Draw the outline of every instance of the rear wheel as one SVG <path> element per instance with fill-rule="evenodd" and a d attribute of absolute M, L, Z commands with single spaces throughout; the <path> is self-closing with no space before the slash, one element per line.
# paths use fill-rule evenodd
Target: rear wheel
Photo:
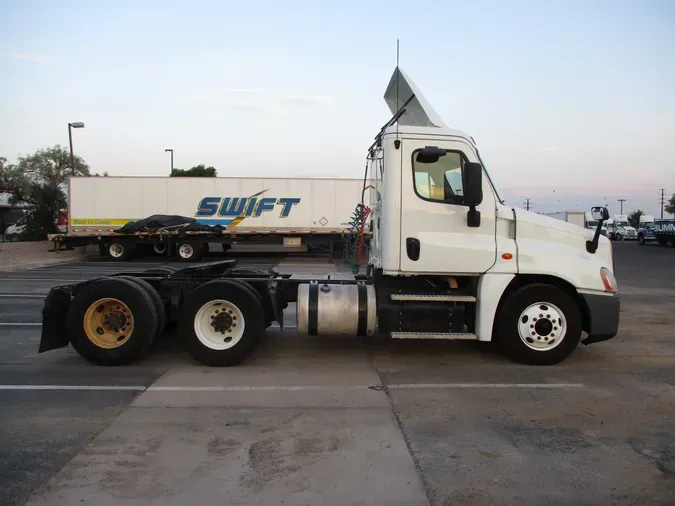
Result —
<path fill-rule="evenodd" d="M 572 353 L 580 341 L 582 330 L 582 323 L 580 310 L 575 300 L 563 290 L 554 286 L 542 284 L 533 284 L 518 289 L 508 296 L 501 309 L 498 318 L 497 344 L 510 359 L 523 363 L 535 365 L 551 365 L 561 362 Z"/>
<path fill-rule="evenodd" d="M 187 352 L 202 364 L 213 366 L 227 366 L 239 364 L 251 355 L 265 330 L 265 317 L 262 306 L 252 290 L 233 280 L 215 280 L 202 285 L 193 291 L 186 302 L 179 325 L 179 331 Z"/>
<path fill-rule="evenodd" d="M 168 246 L 166 242 L 161 242 L 163 243 L 155 243 L 153 246 L 153 250 L 155 254 L 162 256 L 166 255 L 168 250 Z"/>
<path fill-rule="evenodd" d="M 119 276 L 118 278 L 126 279 L 135 284 L 136 284 L 139 289 L 145 291 L 150 297 L 153 303 L 157 317 L 157 330 L 154 338 L 161 336 L 166 323 L 166 311 L 164 303 L 158 291 L 148 282 L 140 278 L 132 276 Z"/>
<path fill-rule="evenodd" d="M 131 244 L 120 241 L 116 241 L 108 244 L 107 247 L 108 256 L 113 260 L 118 261 L 123 261 L 127 260 L 131 257 L 133 248 Z"/>
<path fill-rule="evenodd" d="M 70 306 L 66 318 L 67 330 L 74 349 L 83 357 L 89 361 L 101 365 L 120 365 L 136 360 L 146 353 L 157 331 L 158 325 L 158 316 L 151 296 L 138 283 L 122 278 L 106 278 L 95 281 L 83 288 L 77 295 Z"/>
<path fill-rule="evenodd" d="M 204 245 L 200 243 L 188 242 L 178 242 L 176 246 L 176 254 L 179 260 L 187 262 L 197 261 L 202 258 L 204 253 L 205 249 Z"/>

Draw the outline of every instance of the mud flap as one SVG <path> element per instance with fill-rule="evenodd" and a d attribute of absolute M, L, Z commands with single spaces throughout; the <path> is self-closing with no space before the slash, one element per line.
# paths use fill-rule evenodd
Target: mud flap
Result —
<path fill-rule="evenodd" d="M 272 311 L 281 331 L 283 331 L 283 310 L 287 305 L 284 294 L 284 290 L 280 283 L 272 278 L 268 283 L 268 290 L 272 304 Z"/>
<path fill-rule="evenodd" d="M 50 290 L 46 298 L 42 313 L 43 317 L 41 339 L 39 347 L 39 353 L 64 347 L 69 344 L 69 340 L 66 328 L 66 315 L 71 302 L 71 294 L 69 289 L 58 287 Z"/>

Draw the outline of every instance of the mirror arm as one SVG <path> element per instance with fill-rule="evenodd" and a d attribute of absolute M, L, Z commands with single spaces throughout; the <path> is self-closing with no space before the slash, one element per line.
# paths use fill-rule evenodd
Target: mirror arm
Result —
<path fill-rule="evenodd" d="M 597 250 L 599 243 L 599 237 L 601 233 L 601 229 L 603 224 L 605 220 L 600 219 L 597 226 L 592 240 L 586 242 L 586 249 L 588 253 L 594 254 Z"/>
<path fill-rule="evenodd" d="M 475 205 L 470 205 L 469 210 L 467 214 L 467 226 L 474 228 L 480 227 L 481 221 L 481 213 L 477 210 Z"/>

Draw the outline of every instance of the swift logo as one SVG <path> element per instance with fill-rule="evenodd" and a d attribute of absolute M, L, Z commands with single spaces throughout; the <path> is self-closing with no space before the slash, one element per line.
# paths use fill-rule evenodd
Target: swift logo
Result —
<path fill-rule="evenodd" d="M 197 211 L 195 215 L 199 223 L 214 225 L 236 226 L 248 217 L 260 217 L 263 213 L 272 211 L 280 205 L 280 218 L 288 218 L 293 206 L 300 203 L 301 198 L 274 198 L 270 197 L 258 198 L 269 190 L 264 190 L 249 197 L 205 197 L 199 202 Z"/>

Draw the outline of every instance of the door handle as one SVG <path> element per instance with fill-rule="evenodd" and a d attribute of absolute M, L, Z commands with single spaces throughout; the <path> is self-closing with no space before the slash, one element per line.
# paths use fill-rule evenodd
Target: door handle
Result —
<path fill-rule="evenodd" d="M 413 261 L 417 261 L 419 259 L 421 246 L 419 240 L 415 238 L 406 238 L 406 248 L 408 257 Z"/>

